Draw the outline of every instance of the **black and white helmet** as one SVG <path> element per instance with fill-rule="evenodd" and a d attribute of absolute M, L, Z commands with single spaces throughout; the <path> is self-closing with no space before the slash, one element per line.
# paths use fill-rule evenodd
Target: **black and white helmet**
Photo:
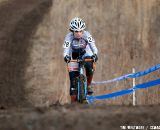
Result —
<path fill-rule="evenodd" d="M 70 30 L 73 31 L 81 31 L 85 29 L 86 27 L 85 22 L 80 18 L 76 17 L 72 19 L 70 23 Z"/>

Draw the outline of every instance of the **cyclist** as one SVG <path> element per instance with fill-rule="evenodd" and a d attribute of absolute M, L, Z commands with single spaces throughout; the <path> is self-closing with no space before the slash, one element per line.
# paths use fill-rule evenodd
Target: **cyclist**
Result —
<path fill-rule="evenodd" d="M 76 59 L 80 56 L 85 59 L 90 58 L 94 59 L 92 60 L 94 61 L 92 62 L 86 62 L 84 66 L 85 66 L 87 81 L 87 87 L 88 93 L 90 96 L 93 92 L 90 86 L 92 81 L 94 71 L 93 67 L 93 63 L 94 62 L 97 62 L 98 58 L 97 55 L 98 51 L 96 45 L 95 46 L 95 41 L 92 37 L 90 33 L 87 31 L 85 31 L 86 26 L 84 21 L 80 18 L 76 17 L 71 20 L 69 27 L 70 32 L 66 35 L 64 42 L 64 61 L 67 63 L 69 63 L 71 59 Z M 71 102 L 75 102 L 76 100 L 76 90 L 75 88 L 73 79 L 77 76 L 78 76 L 79 72 L 77 71 L 71 71 L 70 73 L 69 71 L 70 83 L 70 90 Z"/>

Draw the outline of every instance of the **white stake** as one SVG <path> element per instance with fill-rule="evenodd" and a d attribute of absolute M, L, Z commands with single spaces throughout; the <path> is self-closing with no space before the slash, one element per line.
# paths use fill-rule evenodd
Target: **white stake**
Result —
<path fill-rule="evenodd" d="M 135 90 L 133 93 L 133 106 L 137 105 L 136 104 L 136 99 Z M 136 86 L 135 82 L 135 78 L 133 78 L 133 84 L 132 82 L 134 88 L 135 84 Z M 132 68 L 132 73 L 135 73 L 135 68 Z"/>

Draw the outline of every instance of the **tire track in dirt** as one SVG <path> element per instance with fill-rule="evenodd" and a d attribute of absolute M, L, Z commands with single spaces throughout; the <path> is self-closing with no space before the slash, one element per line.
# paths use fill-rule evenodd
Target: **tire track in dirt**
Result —
<path fill-rule="evenodd" d="M 32 35 L 37 28 L 38 24 L 42 21 L 43 17 L 47 12 L 52 4 L 52 0 L 11 0 L 9 1 L 4 1 L 0 3 L 0 29 L 1 27 L 0 36 L 0 56 L 1 54 L 0 61 L 0 73 L 1 71 L 0 80 L 0 99 L 1 105 L 11 105 L 9 106 L 16 105 L 28 105 L 25 99 L 25 78 L 24 80 L 25 69 L 28 63 L 29 50 L 32 46 L 30 42 L 30 39 Z"/>

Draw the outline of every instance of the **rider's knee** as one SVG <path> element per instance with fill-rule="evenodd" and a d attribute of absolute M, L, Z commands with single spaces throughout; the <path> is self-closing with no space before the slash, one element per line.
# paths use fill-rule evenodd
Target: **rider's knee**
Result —
<path fill-rule="evenodd" d="M 77 92 L 75 87 L 71 85 L 70 88 L 70 95 L 76 95 L 77 93 Z"/>
<path fill-rule="evenodd" d="M 94 74 L 93 63 L 92 62 L 88 62 L 85 64 L 86 74 L 88 76 L 93 75 Z"/>
<path fill-rule="evenodd" d="M 93 68 L 90 68 L 86 69 L 86 76 L 88 77 L 89 76 L 93 76 L 94 72 Z"/>

